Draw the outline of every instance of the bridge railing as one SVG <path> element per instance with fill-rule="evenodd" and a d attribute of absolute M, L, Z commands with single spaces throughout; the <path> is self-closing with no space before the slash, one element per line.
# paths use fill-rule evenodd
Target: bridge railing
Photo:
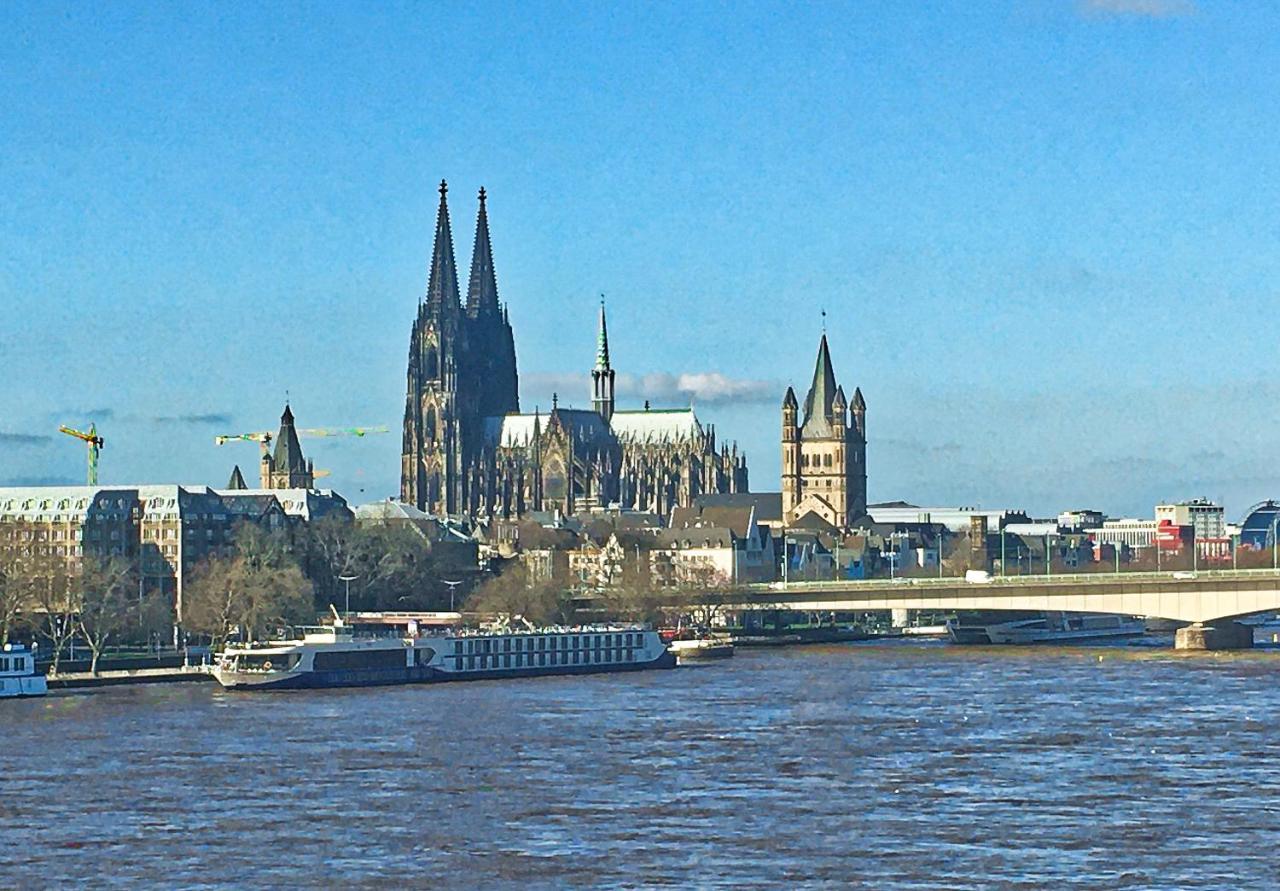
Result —
<path fill-rule="evenodd" d="M 1097 585 L 1149 581 L 1194 581 L 1198 579 L 1238 579 L 1280 577 L 1280 570 L 1269 568 L 1257 569 L 1234 569 L 1143 571 L 1111 573 L 1106 572 L 1005 575 L 996 575 L 981 581 L 969 581 L 959 576 L 929 577 L 901 577 L 890 579 L 858 579 L 759 583 L 743 586 L 743 590 L 750 592 L 811 591 L 834 590 L 844 591 L 862 589 L 897 589 L 903 587 L 948 587 L 965 586 L 978 590 L 991 587 L 1076 584 Z"/>

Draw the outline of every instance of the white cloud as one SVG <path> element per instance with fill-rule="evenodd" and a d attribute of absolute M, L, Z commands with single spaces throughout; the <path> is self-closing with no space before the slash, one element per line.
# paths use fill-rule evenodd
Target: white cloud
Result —
<path fill-rule="evenodd" d="M 718 372 L 691 372 L 679 373 L 658 372 L 644 375 L 620 374 L 616 378 L 617 396 L 621 399 L 638 401 L 647 400 L 657 405 L 681 406 L 688 405 L 768 404 L 780 400 L 785 388 L 772 381 L 731 377 Z M 526 402 L 532 397 L 539 406 L 555 392 L 563 404 L 582 404 L 590 398 L 591 380 L 588 374 L 529 374 L 522 378 L 522 396 Z"/>

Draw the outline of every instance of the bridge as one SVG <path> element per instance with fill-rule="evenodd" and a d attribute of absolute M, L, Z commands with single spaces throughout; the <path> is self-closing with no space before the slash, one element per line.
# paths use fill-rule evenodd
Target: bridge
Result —
<path fill-rule="evenodd" d="M 1280 611 L 1280 569 L 1189 571 L 1185 572 L 1132 572 L 993 577 L 986 582 L 968 582 L 960 578 L 917 578 L 753 584 L 719 596 L 708 595 L 705 601 L 732 610 L 787 609 L 821 611 L 860 611 L 908 609 L 944 612 L 963 610 L 1031 610 L 1102 613 L 1151 617 L 1192 623 L 1197 627 L 1209 625 L 1231 626 L 1230 620 L 1261 612 Z"/>

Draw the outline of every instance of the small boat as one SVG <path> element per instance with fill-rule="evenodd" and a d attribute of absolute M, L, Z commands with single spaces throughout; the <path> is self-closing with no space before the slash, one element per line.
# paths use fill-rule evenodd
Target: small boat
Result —
<path fill-rule="evenodd" d="M 726 658 L 734 655 L 734 645 L 728 641 L 710 638 L 708 639 L 676 640 L 669 643 L 668 648 L 676 657 L 678 661 Z"/>
<path fill-rule="evenodd" d="M 979 611 L 975 613 L 965 613 L 948 622 L 947 631 L 952 641 L 961 644 L 1002 644 L 1065 643 L 1111 638 L 1133 637 L 1145 634 L 1147 625 L 1142 618 L 1122 615 L 1049 611 L 1010 614 L 997 611 Z"/>
<path fill-rule="evenodd" d="M 47 695 L 47 683 L 44 675 L 35 672 L 35 656 L 33 652 L 18 644 L 6 644 L 0 652 L 0 698 L 35 697 Z"/>
<path fill-rule="evenodd" d="M 662 633 L 668 649 L 680 662 L 692 660 L 715 659 L 731 657 L 734 652 L 734 645 L 729 638 L 713 636 L 706 628 L 677 628 L 673 634 Z"/>
<path fill-rule="evenodd" d="M 387 634 L 359 636 L 337 619 L 333 625 L 304 628 L 300 637 L 257 644 L 228 645 L 219 657 L 211 673 L 223 687 L 247 690 L 376 686 L 512 677 L 613 672 L 675 667 L 676 660 L 654 631 L 637 626 L 603 625 L 523 630 L 455 631 L 429 636 Z"/>

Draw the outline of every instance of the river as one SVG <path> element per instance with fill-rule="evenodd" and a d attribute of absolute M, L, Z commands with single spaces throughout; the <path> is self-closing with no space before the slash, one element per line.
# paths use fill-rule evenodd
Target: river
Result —
<path fill-rule="evenodd" d="M 884 888 L 1195 888 L 1274 887 L 1280 875 L 1274 847 L 1280 838 L 1280 653 L 1181 655 L 1143 647 L 967 649 L 933 641 L 741 651 L 730 661 L 673 671 L 273 694 L 226 693 L 210 683 L 141 686 L 0 703 L 5 728 L 0 810 L 0 875 L 17 888 L 50 884 L 465 887 L 814 886 Z"/>

